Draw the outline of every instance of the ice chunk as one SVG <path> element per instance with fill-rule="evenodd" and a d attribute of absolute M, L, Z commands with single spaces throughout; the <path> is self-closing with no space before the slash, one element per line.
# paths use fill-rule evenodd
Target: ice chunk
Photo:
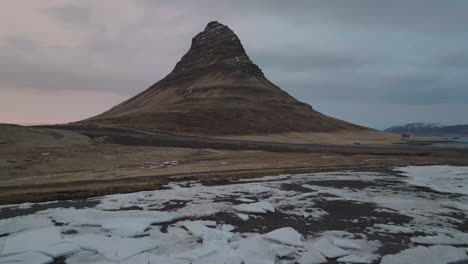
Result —
<path fill-rule="evenodd" d="M 176 259 L 180 259 L 184 260 L 193 261 L 206 257 L 215 253 L 218 249 L 218 248 L 213 245 L 208 245 L 200 248 L 195 249 L 188 252 L 183 253 L 173 254 L 169 257 Z"/>
<path fill-rule="evenodd" d="M 198 221 L 187 221 L 182 223 L 182 227 L 183 225 L 189 232 L 198 237 L 202 237 L 204 241 L 221 240 L 229 240 L 233 237 L 233 233 L 214 229 L 213 228 L 209 228 L 203 225 Z"/>
<path fill-rule="evenodd" d="M 343 239 L 334 238 L 333 240 L 332 238 L 332 243 L 336 246 L 345 249 L 361 249 L 361 246 L 358 245 L 349 240 Z"/>
<path fill-rule="evenodd" d="M 269 212 L 275 212 L 275 209 L 271 203 L 264 201 L 260 201 L 262 202 L 258 202 L 249 204 L 249 205 L 258 207 L 265 210 Z"/>
<path fill-rule="evenodd" d="M 330 258 L 336 258 L 345 256 L 349 254 L 348 252 L 334 245 L 326 238 L 321 238 L 313 244 L 313 248 L 314 247 L 322 253 L 325 257 Z"/>
<path fill-rule="evenodd" d="M 176 190 L 180 190 L 185 189 L 180 186 L 174 183 L 169 183 L 166 185 L 172 189 Z"/>
<path fill-rule="evenodd" d="M 217 224 L 216 221 L 206 220 L 200 220 L 202 221 L 197 221 L 201 224 L 208 227 L 216 227 Z"/>
<path fill-rule="evenodd" d="M 290 227 L 286 227 L 278 229 L 277 229 L 268 233 L 263 235 L 264 238 L 277 242 L 288 245 L 295 246 L 302 246 L 302 242 L 301 239 L 302 235 L 292 228 Z"/>
<path fill-rule="evenodd" d="M 240 198 L 236 199 L 236 200 L 249 203 L 250 202 L 254 202 L 256 201 L 251 199 L 245 198 Z"/>
<path fill-rule="evenodd" d="M 381 229 L 388 233 L 403 233 L 408 234 L 416 232 L 412 229 L 413 228 L 402 226 L 393 225 L 381 224 L 374 224 L 374 227 Z"/>
<path fill-rule="evenodd" d="M 72 243 L 66 242 L 61 242 L 47 246 L 39 251 L 43 253 L 54 258 L 70 255 L 80 251 L 80 247 L 77 245 Z"/>
<path fill-rule="evenodd" d="M 50 245 L 58 243 L 62 240 L 59 228 L 53 227 L 48 227 L 35 230 L 27 231 L 6 239 L 5 244 L 2 255 L 8 255 L 30 251 L 40 251 Z"/>
<path fill-rule="evenodd" d="M 245 221 L 249 220 L 249 216 L 246 214 L 238 213 L 237 215 L 241 220 Z"/>
<path fill-rule="evenodd" d="M 239 212 L 248 213 L 264 213 L 268 212 L 264 209 L 256 206 L 254 206 L 250 204 L 239 204 L 241 205 L 236 205 L 232 207 L 235 211 Z"/>
<path fill-rule="evenodd" d="M 164 256 L 163 256 L 148 254 L 149 256 L 149 264 L 190 264 L 190 262 L 185 260 L 176 259 Z M 137 262 L 139 263 L 135 263 L 135 264 L 139 264 L 143 262 Z"/>
<path fill-rule="evenodd" d="M 221 230 L 227 232 L 233 231 L 236 227 L 232 225 L 228 224 L 224 224 L 221 226 Z"/>
<path fill-rule="evenodd" d="M 275 264 L 276 255 L 275 251 L 271 247 L 271 242 L 263 239 L 259 236 L 255 236 L 247 239 L 241 239 L 230 244 L 235 249 L 226 253 L 233 257 L 231 257 L 231 262 L 227 262 L 229 263 L 262 264 Z M 215 262 L 218 263 L 224 263 L 222 262 Z"/>
<path fill-rule="evenodd" d="M 298 261 L 299 264 L 316 264 L 327 263 L 327 259 L 317 250 L 314 249 L 310 249 L 301 256 Z"/>
<path fill-rule="evenodd" d="M 393 255 L 385 255 L 381 260 L 381 264 L 407 264 L 420 263 L 443 264 L 447 264 L 445 263 L 461 260 L 467 257 L 467 256 L 463 249 L 450 246 L 433 246 L 428 248 L 421 246 L 401 251 L 400 253 Z"/>
<path fill-rule="evenodd" d="M 81 235 L 83 236 L 74 237 L 67 239 L 71 242 L 79 245 L 82 249 L 94 251 L 99 253 L 108 259 L 116 261 L 122 261 L 141 253 L 150 250 L 157 248 L 159 245 L 158 241 L 127 238 L 107 237 L 93 234 Z"/>
<path fill-rule="evenodd" d="M 198 237 L 201 237 L 203 233 L 203 231 L 206 227 L 199 222 L 197 221 L 185 221 L 181 223 L 189 232 Z"/>
<path fill-rule="evenodd" d="M 273 245 L 271 246 L 274 251 L 278 257 L 284 257 L 289 256 L 295 253 L 295 248 L 287 246 L 279 245 Z"/>
<path fill-rule="evenodd" d="M 0 263 L 11 264 L 45 264 L 53 262 L 52 258 L 43 254 L 36 252 L 25 252 L 27 253 L 23 253 L 5 257 L 0 257 Z"/>
<path fill-rule="evenodd" d="M 114 235 L 118 235 L 124 237 L 134 237 L 143 234 L 145 230 L 149 228 L 151 224 L 145 220 L 141 221 L 140 219 L 136 219 L 132 220 L 127 218 L 117 218 L 112 220 L 110 218 L 108 223 L 102 223 L 101 228 L 108 230 L 112 230 Z"/>
<path fill-rule="evenodd" d="M 337 259 L 337 262 L 342 263 L 351 263 L 364 264 L 369 263 L 369 261 L 359 256 L 355 255 L 347 255 L 349 256 L 342 257 Z"/>
<path fill-rule="evenodd" d="M 160 264 L 164 263 L 177 264 L 190 264 L 190 262 L 185 260 L 180 260 L 162 256 L 151 255 L 149 261 L 150 264 Z"/>
<path fill-rule="evenodd" d="M 440 235 L 421 237 L 423 236 L 416 237 L 412 237 L 411 240 L 413 243 L 425 245 L 465 245 L 466 243 L 458 239 L 444 235 L 438 234 Z"/>

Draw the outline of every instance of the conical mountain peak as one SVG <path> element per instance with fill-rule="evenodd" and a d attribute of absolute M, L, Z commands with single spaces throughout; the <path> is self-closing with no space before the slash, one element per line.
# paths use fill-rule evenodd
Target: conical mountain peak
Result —
<path fill-rule="evenodd" d="M 192 43 L 189 50 L 176 65 L 171 74 L 173 74 L 202 67 L 226 64 L 242 66 L 256 75 L 263 77 L 263 73 L 250 59 L 246 53 L 241 42 L 236 34 L 227 26 L 215 21 L 213 21 L 208 23 L 204 30 L 198 34 L 192 39 Z"/>
<path fill-rule="evenodd" d="M 229 27 L 212 20 L 204 29 L 193 38 L 190 48 L 177 64 L 170 74 L 139 94 L 101 114 L 79 122 L 85 124 L 121 127 L 168 133 L 196 135 L 243 135 L 300 132 L 330 132 L 346 130 L 361 130 L 365 128 L 326 116 L 312 109 L 310 105 L 298 101 L 266 78 L 260 68 L 251 61 L 237 35 Z"/>

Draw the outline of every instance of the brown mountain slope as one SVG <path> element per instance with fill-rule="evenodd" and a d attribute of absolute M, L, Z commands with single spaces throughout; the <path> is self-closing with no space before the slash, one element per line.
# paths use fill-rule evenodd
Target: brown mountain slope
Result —
<path fill-rule="evenodd" d="M 82 124 L 128 127 L 138 129 L 179 134 L 208 135 L 243 135 L 300 132 L 326 132 L 371 130 L 366 128 L 326 116 L 314 110 L 308 105 L 297 100 L 269 81 L 258 66 L 249 59 L 239 39 L 229 27 L 215 21 L 209 23 L 204 30 L 193 38 L 191 47 L 178 63 L 170 74 L 143 92 L 103 113 L 77 123 Z"/>

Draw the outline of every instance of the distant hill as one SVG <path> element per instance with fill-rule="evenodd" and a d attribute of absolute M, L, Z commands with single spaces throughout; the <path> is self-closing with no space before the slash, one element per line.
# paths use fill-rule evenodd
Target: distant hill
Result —
<path fill-rule="evenodd" d="M 393 133 L 406 134 L 410 135 L 423 136 L 468 136 L 468 124 L 464 125 L 460 125 L 444 126 L 439 124 L 423 123 L 411 123 L 406 125 L 398 126 L 394 126 L 387 129 L 385 131 Z"/>

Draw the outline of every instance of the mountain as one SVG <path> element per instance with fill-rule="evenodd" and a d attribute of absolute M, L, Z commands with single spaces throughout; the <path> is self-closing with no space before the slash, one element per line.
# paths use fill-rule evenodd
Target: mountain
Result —
<path fill-rule="evenodd" d="M 406 134 L 420 136 L 468 136 L 468 125 L 460 125 L 444 126 L 439 124 L 421 123 L 411 123 L 406 125 L 398 126 L 394 126 L 387 129 L 385 131 L 393 133 Z"/>
<path fill-rule="evenodd" d="M 239 135 L 299 132 L 366 131 L 371 129 L 356 125 L 327 116 L 316 111 L 309 105 L 297 100 L 268 80 L 260 68 L 250 60 L 237 36 L 229 27 L 214 21 L 207 24 L 206 28 L 192 39 L 191 47 L 167 76 L 141 93 L 101 114 L 79 122 L 77 124 L 121 127 L 178 134 L 203 135 Z"/>

